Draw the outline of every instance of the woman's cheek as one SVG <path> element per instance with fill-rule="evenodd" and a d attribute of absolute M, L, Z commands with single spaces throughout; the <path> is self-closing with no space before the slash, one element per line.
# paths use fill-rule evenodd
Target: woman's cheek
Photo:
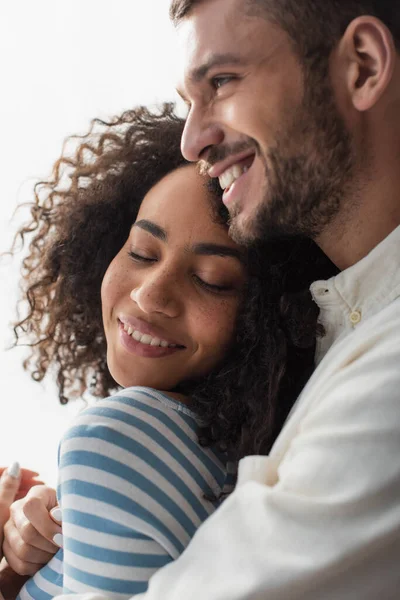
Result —
<path fill-rule="evenodd" d="M 215 346 L 220 347 L 223 352 L 231 342 L 234 335 L 237 314 L 239 306 L 239 302 L 237 298 L 227 299 L 221 300 L 218 306 L 214 311 L 212 317 L 210 314 L 209 324 L 205 327 L 214 335 L 210 345 L 214 344 Z M 212 325 L 210 328 L 210 321 L 212 321 Z"/>

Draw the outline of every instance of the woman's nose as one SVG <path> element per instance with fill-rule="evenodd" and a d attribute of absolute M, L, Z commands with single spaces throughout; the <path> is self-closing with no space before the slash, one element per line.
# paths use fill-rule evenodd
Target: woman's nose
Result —
<path fill-rule="evenodd" d="M 206 152 L 212 147 L 220 145 L 224 139 L 224 134 L 222 128 L 216 123 L 207 122 L 201 113 L 197 112 L 192 108 L 186 121 L 181 142 L 181 151 L 185 159 L 191 162 L 195 162 L 201 159 L 207 160 Z"/>
<path fill-rule="evenodd" d="M 181 309 L 180 295 L 177 283 L 173 283 L 171 275 L 169 278 L 153 276 L 150 280 L 148 279 L 137 286 L 130 292 L 130 297 L 137 305 L 142 312 L 147 314 L 156 313 L 162 313 L 169 317 L 177 317 Z"/>

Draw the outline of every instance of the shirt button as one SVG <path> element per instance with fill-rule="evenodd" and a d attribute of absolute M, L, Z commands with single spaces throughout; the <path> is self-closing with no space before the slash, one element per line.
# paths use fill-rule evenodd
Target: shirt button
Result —
<path fill-rule="evenodd" d="M 350 321 L 352 325 L 356 325 L 360 323 L 362 318 L 361 312 L 358 310 L 354 311 L 353 311 L 350 316 Z"/>

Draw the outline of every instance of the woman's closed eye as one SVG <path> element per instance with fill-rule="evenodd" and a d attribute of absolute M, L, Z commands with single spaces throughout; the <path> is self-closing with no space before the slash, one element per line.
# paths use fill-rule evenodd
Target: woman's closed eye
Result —
<path fill-rule="evenodd" d="M 237 286 L 230 284 L 219 284 L 207 282 L 197 275 L 194 275 L 193 277 L 197 284 L 208 291 L 219 294 L 230 293 L 238 291 Z"/>
<path fill-rule="evenodd" d="M 134 261 L 136 262 L 147 263 L 151 263 L 156 261 L 157 259 L 153 257 L 148 257 L 138 253 L 131 250 L 131 251 L 128 252 L 128 256 Z"/>
<path fill-rule="evenodd" d="M 226 294 L 239 293 L 241 289 L 241 285 L 235 282 L 220 282 L 210 281 L 202 276 L 195 274 L 191 275 L 191 277 L 195 284 L 208 292 L 216 294 Z M 143 251 L 137 251 L 131 250 L 127 253 L 130 259 L 136 263 L 144 265 L 150 265 L 158 262 L 158 258 L 154 256 L 146 256 Z M 191 274 L 188 271 L 187 276 Z"/>

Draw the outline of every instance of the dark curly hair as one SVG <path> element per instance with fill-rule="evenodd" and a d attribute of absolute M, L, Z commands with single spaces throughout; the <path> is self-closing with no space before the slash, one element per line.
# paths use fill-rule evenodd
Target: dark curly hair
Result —
<path fill-rule="evenodd" d="M 143 198 L 150 189 L 169 172 L 187 164 L 181 155 L 179 145 L 184 123 L 175 115 L 173 106 L 167 103 L 158 113 L 142 108 L 128 111 L 109 122 L 95 119 L 87 136 L 68 139 L 62 155 L 55 165 L 50 180 L 36 184 L 34 199 L 30 206 L 31 220 L 18 231 L 16 240 L 30 240 L 28 253 L 22 264 L 22 294 L 27 303 L 27 312 L 14 326 L 16 345 L 25 340 L 32 352 L 23 365 L 38 382 L 50 371 L 55 373 L 61 402 L 81 395 L 88 389 L 95 397 L 105 397 L 118 388 L 108 369 L 106 359 L 106 342 L 102 324 L 100 288 L 105 271 L 126 240 Z M 287 415 L 313 368 L 315 339 L 317 330 L 317 310 L 308 291 L 309 284 L 315 279 L 330 277 L 337 270 L 312 241 L 294 238 L 256 246 L 248 250 L 249 279 L 237 323 L 236 338 L 222 365 L 207 377 L 185 389 L 191 395 L 194 408 L 206 424 L 199 442 L 206 444 L 216 442 L 237 452 L 237 457 L 252 453 L 268 452 Z M 213 187 L 219 219 L 228 220 L 220 202 L 221 190 L 214 183 Z M 75 141 L 76 146 L 71 154 L 68 147 Z"/>

